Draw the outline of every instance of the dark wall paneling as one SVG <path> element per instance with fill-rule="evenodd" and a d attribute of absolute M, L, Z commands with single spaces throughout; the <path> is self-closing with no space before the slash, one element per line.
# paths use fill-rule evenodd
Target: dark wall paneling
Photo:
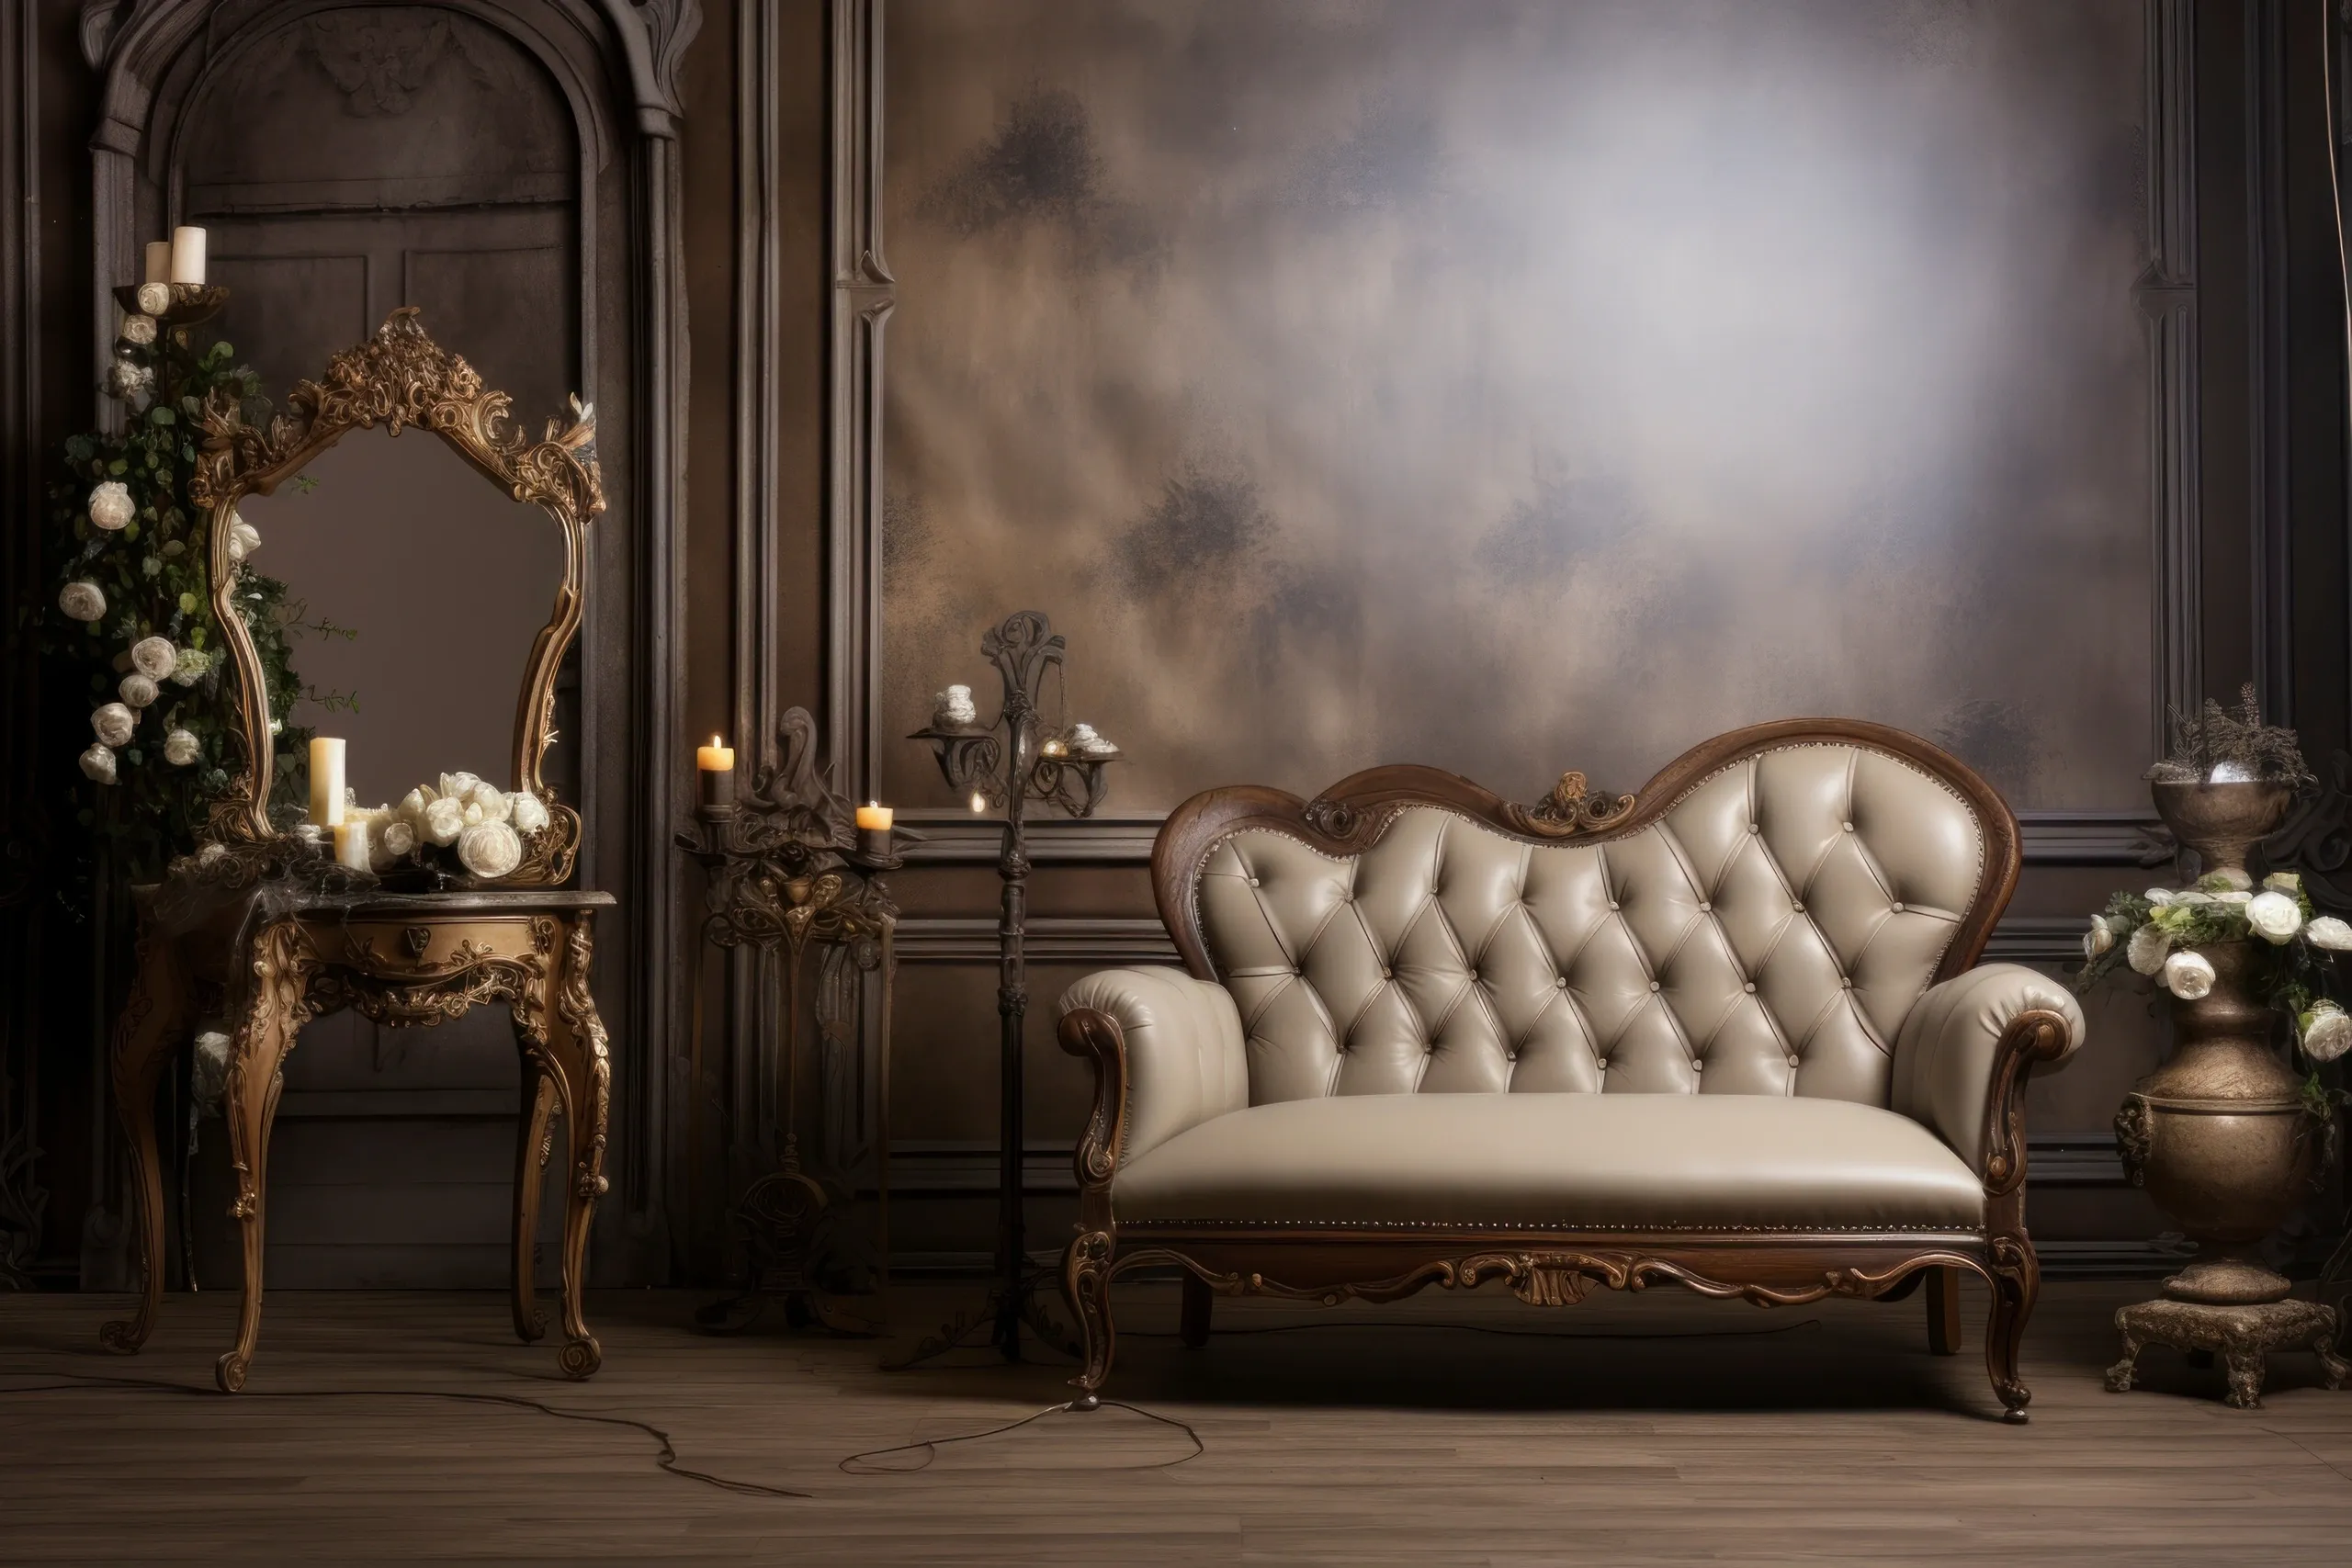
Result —
<path fill-rule="evenodd" d="M 141 243 L 184 220 L 210 227 L 218 277 L 238 291 L 221 328 L 279 392 L 406 302 L 422 307 L 428 329 L 514 398 L 517 420 L 534 430 L 575 390 L 600 407 L 600 459 L 611 508 L 594 528 L 587 619 L 559 694 L 559 742 L 549 770 L 588 823 L 579 876 L 621 897 L 594 980 L 616 1047 L 612 1198 L 599 1210 L 594 1273 L 607 1282 L 657 1282 L 673 1272 L 667 1217 L 678 1182 L 667 1089 L 685 999 L 680 867 L 668 844 L 690 760 L 683 724 L 684 308 L 680 273 L 679 64 L 701 14 L 695 0 L 449 0 L 359 7 L 314 0 L 265 6 L 219 0 L 100 0 L 84 7 L 83 44 L 100 79 L 103 108 L 92 144 L 96 350 L 102 361 L 116 328 L 109 285 L 137 276 Z M 273 1268 L 311 1283 L 493 1283 L 502 1269 L 478 1235 L 503 1208 L 509 1155 L 479 1118 L 510 1114 L 513 1043 L 486 1016 L 417 1036 L 332 1019 L 308 1031 L 288 1078 L 305 1128 L 274 1163 L 282 1201 L 318 1223 L 273 1227 Z M 119 1246 L 86 1247 L 88 1279 L 119 1269 Z M 383 1151 L 356 1181 L 342 1154 L 345 1141 Z M 388 1191 L 406 1194 L 401 1229 L 377 1223 Z M 395 1177 L 403 1137 L 435 1156 Z M 112 1235 L 112 1193 L 94 1210 L 93 1237 Z"/>

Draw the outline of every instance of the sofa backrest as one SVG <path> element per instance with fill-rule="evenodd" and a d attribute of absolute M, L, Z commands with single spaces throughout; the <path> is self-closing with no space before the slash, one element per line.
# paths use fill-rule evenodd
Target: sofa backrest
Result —
<path fill-rule="evenodd" d="M 1220 981 L 1235 998 L 1246 1032 L 1251 1104 L 1348 1093 L 1566 1091 L 1800 1094 L 1888 1104 L 1892 1045 L 1904 1018 L 1931 983 L 1973 964 L 2016 881 L 2016 822 L 1996 794 L 1963 764 L 1915 736 L 1857 721 L 1794 720 L 1736 732 L 1693 749 L 1633 796 L 1592 795 L 1573 773 L 1541 806 L 1522 808 L 1438 769 L 1384 768 L 1355 775 L 1312 802 L 1257 787 L 1212 791 L 1181 807 L 1162 829 L 1153 863 L 1160 909 L 1193 975 Z"/>

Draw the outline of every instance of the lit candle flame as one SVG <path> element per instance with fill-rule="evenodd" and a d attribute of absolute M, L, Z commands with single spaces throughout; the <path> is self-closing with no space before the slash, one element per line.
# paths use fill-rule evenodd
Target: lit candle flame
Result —
<path fill-rule="evenodd" d="M 984 795 L 979 791 L 974 791 L 970 797 L 970 808 L 976 814 L 981 814 L 985 812 L 987 805 Z"/>

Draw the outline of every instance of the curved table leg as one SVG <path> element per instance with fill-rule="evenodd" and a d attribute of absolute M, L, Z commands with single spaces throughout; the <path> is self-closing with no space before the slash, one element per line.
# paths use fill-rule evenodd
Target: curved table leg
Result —
<path fill-rule="evenodd" d="M 548 1064 L 560 1077 L 569 1151 L 561 1278 L 561 1319 L 567 1341 L 560 1360 L 566 1376 L 580 1380 L 593 1375 L 601 1364 L 601 1347 L 585 1325 L 582 1307 L 586 1252 L 595 1203 L 608 1187 L 603 1169 L 608 1130 L 610 1066 L 606 1035 L 591 992 L 589 976 L 593 953 L 593 913 L 583 910 L 571 917 L 560 960 L 548 977 L 551 1005 L 546 1010 Z"/>
<path fill-rule="evenodd" d="M 115 1028 L 110 1053 L 111 1089 L 129 1148 L 143 1279 L 133 1318 L 107 1322 L 100 1330 L 101 1343 L 120 1353 L 136 1353 L 152 1332 L 157 1316 L 164 1277 L 164 1216 L 153 1103 L 162 1070 L 190 1022 L 191 992 L 175 942 L 150 926 L 139 939 L 133 986 Z"/>
<path fill-rule="evenodd" d="M 235 1345 L 216 1364 L 216 1382 L 224 1393 L 243 1388 L 257 1338 L 264 1285 L 264 1240 L 268 1141 L 283 1084 L 283 1064 L 308 1013 L 307 992 L 319 963 L 309 936 L 298 921 L 288 919 L 266 927 L 253 942 L 248 1011 L 232 1042 L 222 1102 L 239 1193 L 229 1213 L 241 1224 L 243 1272 L 239 1331 Z"/>
<path fill-rule="evenodd" d="M 535 1302 L 535 1252 L 547 1166 L 551 1151 L 551 1117 L 560 1101 L 559 1087 L 526 1034 L 522 1075 L 525 1111 L 519 1129 L 514 1177 L 512 1279 L 512 1305 L 514 1331 L 526 1344 L 542 1338 L 547 1319 Z"/>

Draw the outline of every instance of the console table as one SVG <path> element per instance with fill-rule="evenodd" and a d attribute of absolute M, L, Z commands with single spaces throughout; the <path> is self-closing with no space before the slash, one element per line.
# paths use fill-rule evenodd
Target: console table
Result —
<path fill-rule="evenodd" d="M 131 1155 L 144 1281 L 134 1318 L 105 1325 L 102 1342 L 125 1354 L 139 1349 L 153 1330 L 163 1287 L 164 1215 L 153 1106 L 161 1072 L 201 1015 L 234 1020 L 222 1100 L 237 1189 L 230 1216 L 241 1223 L 243 1294 L 236 1344 L 217 1361 L 216 1382 L 228 1393 L 243 1387 L 256 1343 L 262 1304 L 268 1145 L 287 1059 L 304 1021 L 347 1006 L 383 1026 L 432 1026 L 488 1003 L 510 1010 L 521 1056 L 523 1097 L 514 1199 L 512 1315 L 519 1338 L 540 1339 L 546 1320 L 534 1303 L 532 1252 L 556 1112 L 561 1110 L 569 1138 L 561 1271 L 562 1371 L 575 1380 L 594 1374 L 602 1353 L 582 1314 L 585 1253 L 595 1201 L 604 1193 L 610 1073 L 607 1037 L 589 987 L 595 914 L 616 904 L 609 893 L 547 889 L 393 894 L 368 889 L 221 900 L 186 924 L 158 914 L 158 889 L 143 889 L 136 978 L 112 1042 L 111 1081 Z"/>

